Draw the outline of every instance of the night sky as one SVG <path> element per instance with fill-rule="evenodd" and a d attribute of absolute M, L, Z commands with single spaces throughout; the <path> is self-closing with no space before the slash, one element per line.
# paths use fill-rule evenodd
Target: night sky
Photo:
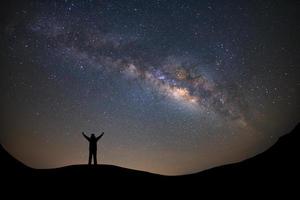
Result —
<path fill-rule="evenodd" d="M 115 1 L 111 0 L 61 1 L 1 1 L 0 63 L 1 67 L 1 144 L 17 159 L 34 168 L 48 168 L 87 163 L 88 155 L 88 144 L 81 134 L 82 130 L 88 134 L 106 132 L 98 144 L 98 162 L 163 174 L 183 174 L 196 172 L 219 165 L 242 160 L 261 152 L 274 143 L 281 134 L 288 133 L 300 120 L 299 96 L 300 58 L 300 2 L 291 0 L 215 1 L 201 0 L 141 0 Z"/>

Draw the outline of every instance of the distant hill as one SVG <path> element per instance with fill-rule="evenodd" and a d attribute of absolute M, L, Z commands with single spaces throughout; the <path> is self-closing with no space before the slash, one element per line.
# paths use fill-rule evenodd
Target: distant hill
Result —
<path fill-rule="evenodd" d="M 181 176 L 183 177 L 196 179 L 207 180 L 211 181 L 217 179 L 222 182 L 227 180 L 244 182 L 249 181 L 261 181 L 266 183 L 270 183 L 273 181 L 285 181 L 290 182 L 295 181 L 299 182 L 299 171 L 300 167 L 299 162 L 299 150 L 300 124 L 298 124 L 291 132 L 279 138 L 279 139 L 274 145 L 264 152 L 241 162 L 217 167 L 210 169 L 197 173 L 189 175 Z"/>
<path fill-rule="evenodd" d="M 98 184 L 110 182 L 119 183 L 126 183 L 127 181 L 140 180 L 135 183 L 141 183 L 141 185 L 150 180 L 155 182 L 154 187 L 160 185 L 179 185 L 183 186 L 192 182 L 198 183 L 194 187 L 199 187 L 203 186 L 208 187 L 246 187 L 255 188 L 269 186 L 276 186 L 276 188 L 285 187 L 293 187 L 295 182 L 299 182 L 299 139 L 300 125 L 298 124 L 292 132 L 283 136 L 270 148 L 264 152 L 254 157 L 241 162 L 218 167 L 193 174 L 180 176 L 166 176 L 109 165 L 87 166 L 89 165 L 77 165 L 69 166 L 53 169 L 33 169 L 26 166 L 12 157 L 1 145 L 0 148 L 0 175 L 3 180 L 15 182 L 23 181 L 27 182 L 29 180 L 37 183 L 52 181 L 63 184 L 72 184 L 80 182 L 90 183 L 95 182 Z"/>
<path fill-rule="evenodd" d="M 24 164 L 17 160 L 13 157 L 0 145 L 0 174 L 3 178 L 3 176 L 13 175 L 20 176 L 30 172 L 31 170 L 32 172 L 31 168 L 28 167 L 24 165 Z"/>

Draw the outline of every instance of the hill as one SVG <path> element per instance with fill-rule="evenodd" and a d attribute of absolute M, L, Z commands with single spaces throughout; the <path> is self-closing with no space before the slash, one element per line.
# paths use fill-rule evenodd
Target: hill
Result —
<path fill-rule="evenodd" d="M 7 183 L 20 184 L 20 183 L 38 186 L 43 185 L 48 185 L 53 182 L 57 185 L 64 186 L 70 186 L 85 183 L 89 185 L 106 185 L 116 187 L 128 186 L 129 182 L 134 182 L 134 186 L 154 187 L 167 188 L 179 188 L 183 187 L 196 188 L 228 188 L 247 188 L 250 190 L 260 190 L 265 187 L 278 188 L 288 188 L 291 190 L 296 187 L 296 183 L 299 179 L 299 162 L 298 149 L 300 125 L 297 125 L 292 132 L 283 136 L 270 148 L 263 153 L 241 162 L 218 167 L 203 171 L 198 173 L 180 176 L 166 176 L 135 170 L 109 165 L 87 166 L 89 165 L 77 165 L 69 166 L 53 169 L 33 169 L 26 166 L 12 157 L 1 145 L 0 148 L 0 156 L 1 166 L 0 170 L 1 180 Z"/>
<path fill-rule="evenodd" d="M 227 178 L 246 181 L 247 180 L 259 180 L 268 182 L 276 180 L 284 180 L 289 181 L 295 180 L 299 178 L 299 145 L 300 127 L 299 123 L 291 132 L 279 138 L 277 142 L 266 151 L 253 157 L 238 163 L 235 163 L 218 167 L 197 173 L 189 175 L 183 177 L 196 178 L 208 178 L 210 179 L 220 177 Z"/>

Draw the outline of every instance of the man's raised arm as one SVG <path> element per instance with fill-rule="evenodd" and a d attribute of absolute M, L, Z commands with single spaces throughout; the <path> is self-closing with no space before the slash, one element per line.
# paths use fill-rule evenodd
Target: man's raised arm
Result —
<path fill-rule="evenodd" d="M 89 142 L 90 140 L 90 138 L 85 135 L 83 131 L 82 134 Z"/>
<path fill-rule="evenodd" d="M 102 132 L 102 134 L 95 139 L 99 140 L 104 134 L 104 132 Z"/>

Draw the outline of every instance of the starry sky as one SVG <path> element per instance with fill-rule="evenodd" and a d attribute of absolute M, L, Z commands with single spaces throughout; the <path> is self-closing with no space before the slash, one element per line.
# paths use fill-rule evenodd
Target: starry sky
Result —
<path fill-rule="evenodd" d="M 190 0 L 130 0 L 126 1 L 98 0 L 74 1 L 70 0 L 20 1 L 1 1 L 1 39 L 0 43 L 1 85 L 1 127 L 0 140 L 2 145 L 19 160 L 34 168 L 48 168 L 87 163 L 88 145 L 81 132 L 100 134 L 106 132 L 98 144 L 98 162 L 170 175 L 192 173 L 228 163 L 239 161 L 258 154 L 274 143 L 278 137 L 290 131 L 299 121 L 300 31 L 299 17 L 300 2 L 295 0 L 236 1 Z"/>

